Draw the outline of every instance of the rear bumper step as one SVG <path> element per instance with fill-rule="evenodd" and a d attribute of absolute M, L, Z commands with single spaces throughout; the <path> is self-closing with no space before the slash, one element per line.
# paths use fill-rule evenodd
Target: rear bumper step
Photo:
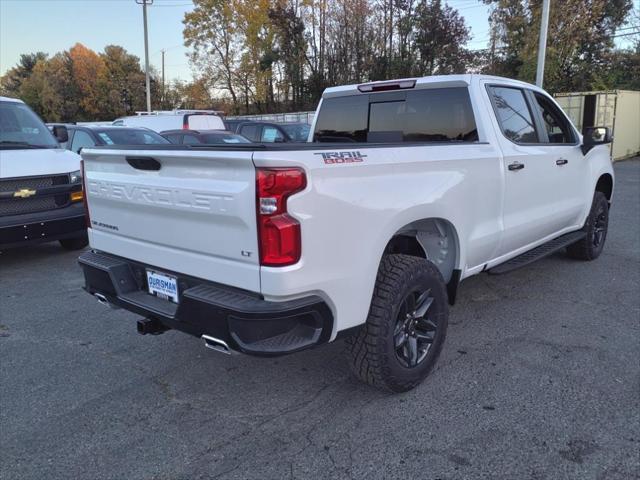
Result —
<path fill-rule="evenodd" d="M 586 234 L 583 230 L 566 234 L 552 240 L 492 268 L 488 270 L 488 274 L 503 274 L 524 266 L 528 265 L 536 261 L 554 253 L 584 238 Z"/>
<path fill-rule="evenodd" d="M 213 338 L 231 350 L 259 356 L 271 356 L 291 353 L 325 343 L 329 340 L 333 326 L 333 316 L 327 304 L 317 295 L 284 302 L 272 302 L 264 300 L 260 295 L 221 285 L 106 254 L 90 251 L 79 257 L 79 262 L 84 271 L 86 291 L 113 305 L 141 315 L 146 318 L 138 323 L 139 333 L 161 333 L 162 327 L 179 330 L 204 339 Z M 163 271 L 177 278 L 181 303 L 176 304 L 147 293 L 146 268 Z"/>

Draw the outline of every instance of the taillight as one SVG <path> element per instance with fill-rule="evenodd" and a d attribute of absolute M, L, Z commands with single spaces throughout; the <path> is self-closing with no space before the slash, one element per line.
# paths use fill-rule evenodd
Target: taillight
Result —
<path fill-rule="evenodd" d="M 294 264 L 301 258 L 301 234 L 299 222 L 287 213 L 287 198 L 292 195 L 303 190 L 306 186 L 306 176 L 303 170 L 298 168 L 256 168 L 256 210 L 258 225 L 258 237 L 260 253 L 260 264 L 266 266 L 284 266 Z"/>
<path fill-rule="evenodd" d="M 88 192 L 86 188 L 86 175 L 85 168 L 83 159 L 80 163 L 82 179 L 82 190 L 84 193 L 83 197 L 82 197 L 85 210 L 86 227 L 91 229 L 91 224 L 87 196 L 88 196 Z"/>

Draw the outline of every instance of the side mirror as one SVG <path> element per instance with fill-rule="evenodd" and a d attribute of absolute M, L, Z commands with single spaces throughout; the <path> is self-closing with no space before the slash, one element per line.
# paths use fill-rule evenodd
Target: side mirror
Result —
<path fill-rule="evenodd" d="M 66 127 L 67 126 L 53 126 L 52 132 L 54 136 L 59 143 L 63 143 L 67 142 L 69 138 L 68 135 L 68 131 Z"/>
<path fill-rule="evenodd" d="M 587 127 L 584 129 L 582 149 L 584 155 L 594 147 L 598 145 L 608 144 L 612 142 L 613 138 L 609 127 Z"/>

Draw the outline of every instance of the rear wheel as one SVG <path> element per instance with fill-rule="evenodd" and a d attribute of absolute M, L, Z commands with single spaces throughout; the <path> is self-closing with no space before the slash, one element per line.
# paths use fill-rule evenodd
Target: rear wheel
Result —
<path fill-rule="evenodd" d="M 586 232 L 586 236 L 581 240 L 567 247 L 567 253 L 573 258 L 584 260 L 593 260 L 599 257 L 602 252 L 606 238 L 608 229 L 609 211 L 609 206 L 607 198 L 602 192 L 596 191 L 594 195 L 592 206 L 583 230 Z"/>
<path fill-rule="evenodd" d="M 84 248 L 88 245 L 88 238 L 86 234 L 82 236 L 74 238 L 58 240 L 63 248 L 69 250 L 76 250 Z"/>
<path fill-rule="evenodd" d="M 362 329 L 349 340 L 351 366 L 355 375 L 370 385 L 396 392 L 408 391 L 418 385 L 428 374 L 437 360 L 445 338 L 448 318 L 448 306 L 445 282 L 436 266 L 425 259 L 404 255 L 385 255 L 380 265 L 368 318 Z"/>

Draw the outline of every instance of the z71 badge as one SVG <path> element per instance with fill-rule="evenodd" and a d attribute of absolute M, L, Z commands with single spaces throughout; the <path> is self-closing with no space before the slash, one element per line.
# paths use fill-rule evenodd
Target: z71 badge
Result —
<path fill-rule="evenodd" d="M 363 162 L 365 157 L 368 155 L 362 154 L 358 151 L 343 151 L 341 152 L 330 152 L 314 153 L 314 155 L 321 155 L 323 159 L 325 164 L 333 164 L 356 163 Z"/>

